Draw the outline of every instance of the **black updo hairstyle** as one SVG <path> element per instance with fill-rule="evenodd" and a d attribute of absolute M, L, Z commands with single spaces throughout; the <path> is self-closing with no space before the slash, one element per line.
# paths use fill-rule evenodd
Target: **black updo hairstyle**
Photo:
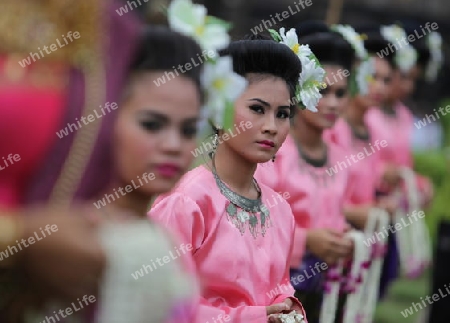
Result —
<path fill-rule="evenodd" d="M 351 45 L 338 33 L 333 31 L 324 23 L 320 21 L 307 21 L 299 24 L 295 27 L 298 38 L 301 45 L 308 45 L 321 64 L 339 65 L 350 71 L 356 58 L 356 54 Z"/>
<path fill-rule="evenodd" d="M 202 49 L 196 41 L 189 37 L 174 31 L 164 26 L 146 26 L 142 32 L 140 39 L 140 43 L 135 53 L 135 56 L 128 70 L 130 78 L 134 79 L 143 73 L 154 72 L 162 72 L 173 73 L 174 77 L 182 76 L 190 79 L 196 84 L 202 100 L 204 96 L 201 86 L 201 82 L 202 64 L 195 66 L 189 70 L 185 69 L 183 74 L 174 71 L 180 64 L 183 66 L 197 56 L 202 55 Z"/>
<path fill-rule="evenodd" d="M 291 117 L 295 111 L 294 99 L 295 97 L 295 91 L 299 81 L 299 78 L 302 68 L 300 60 L 296 54 L 287 46 L 272 40 L 269 36 L 262 34 L 255 35 L 247 36 L 242 40 L 231 42 L 227 48 L 220 51 L 220 56 L 231 56 L 233 60 L 233 68 L 236 73 L 244 77 L 251 73 L 257 75 L 249 81 L 262 80 L 268 77 L 277 77 L 283 79 L 286 83 L 289 89 L 291 106 Z"/>
<path fill-rule="evenodd" d="M 355 28 L 358 33 L 363 35 L 364 39 L 364 46 L 370 55 L 376 57 L 382 58 L 386 60 L 393 69 L 398 69 L 395 59 L 396 51 L 392 52 L 389 46 L 390 43 L 385 39 L 381 33 L 381 25 L 367 25 L 359 27 Z M 386 50 L 388 54 L 386 56 Z"/>

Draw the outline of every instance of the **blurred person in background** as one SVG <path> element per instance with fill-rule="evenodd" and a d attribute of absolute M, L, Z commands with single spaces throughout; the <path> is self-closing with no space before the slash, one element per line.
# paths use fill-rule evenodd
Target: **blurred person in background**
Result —
<path fill-rule="evenodd" d="M 365 120 L 366 114 L 371 106 L 381 103 L 390 85 L 392 72 L 392 62 L 389 57 L 383 58 L 378 57 L 376 53 L 388 44 L 378 32 L 367 33 L 364 42 L 364 47 L 370 58 L 361 69 L 366 69 L 370 80 L 366 90 L 362 93 L 356 92 L 354 96 L 350 98 L 349 103 L 343 110 L 342 116 L 330 130 L 326 131 L 324 135 L 327 140 L 338 144 L 346 149 L 348 158 L 352 154 L 365 153 L 363 160 L 350 161 L 353 175 L 351 179 L 349 191 L 346 197 L 345 208 L 347 220 L 357 228 L 363 230 L 366 224 L 369 209 L 375 206 L 386 209 L 391 213 L 395 210 L 396 204 L 390 199 L 376 199 L 375 191 L 381 177 L 386 175 L 374 171 L 380 164 L 380 151 L 384 148 L 381 140 L 375 141 L 373 134 L 373 130 Z"/>
<path fill-rule="evenodd" d="M 387 96 L 384 101 L 371 108 L 366 117 L 367 123 L 373 128 L 374 134 L 374 138 L 387 141 L 387 147 L 380 151 L 380 157 L 383 163 L 382 172 L 388 176 L 383 176 L 383 182 L 381 187 L 381 191 L 388 192 L 392 191 L 393 184 L 399 184 L 401 168 L 404 167 L 413 168 L 412 150 L 411 145 L 414 120 L 411 111 L 403 103 L 414 91 L 416 80 L 421 74 L 421 70 L 417 52 L 411 44 L 403 45 L 396 49 L 387 57 L 393 57 L 394 65 L 392 80 Z M 422 205 L 426 205 L 432 200 L 433 190 L 431 182 L 427 178 L 417 175 L 417 179 L 422 201 Z M 385 39 L 392 44 L 400 37 L 407 34 L 400 26 L 394 25 L 388 26 L 380 26 L 380 31 Z"/>
<path fill-rule="evenodd" d="M 405 97 L 405 101 L 409 104 L 414 117 L 412 135 L 411 149 L 415 152 L 435 150 L 442 148 L 444 137 L 444 130 L 440 118 L 447 114 L 438 108 L 439 98 L 434 96 L 430 98 L 436 85 L 437 80 L 444 62 L 442 49 L 443 43 L 442 37 L 439 33 L 435 31 L 412 43 L 418 54 L 416 69 L 418 70 L 417 76 L 414 80 L 416 86 L 412 88 Z M 416 97 L 414 94 L 422 89 L 417 86 L 426 88 Z M 409 35 L 413 32 L 410 26 Z"/>
<path fill-rule="evenodd" d="M 386 147 L 386 142 L 383 137 L 375 137 L 374 128 L 365 120 L 370 107 L 379 105 L 383 102 L 391 84 L 394 64 L 392 56 L 380 57 L 376 54 L 388 47 L 388 42 L 383 38 L 380 32 L 371 28 L 359 28 L 358 32 L 364 32 L 364 46 L 370 58 L 365 64 L 370 64 L 366 68 L 372 71 L 371 80 L 365 93 L 356 95 L 350 99 L 350 103 L 344 110 L 341 119 L 337 121 L 335 126 L 324 134 L 328 139 L 346 148 L 348 157 L 352 154 L 356 156 L 362 153 L 364 158 L 351 163 L 353 175 L 350 181 L 349 191 L 345 203 L 345 212 L 347 219 L 352 225 L 361 230 L 365 229 L 369 219 L 370 210 L 375 207 L 384 209 L 393 217 L 397 207 L 396 200 L 390 196 L 378 197 L 375 192 L 384 178 L 392 179 L 387 170 L 382 168 L 381 153 Z M 397 252 L 394 238 L 389 234 L 389 243 L 386 254 L 385 248 L 378 256 L 385 257 L 384 266 L 390 270 L 385 269 L 381 278 L 381 283 L 383 287 L 397 275 Z M 390 183 L 395 186 L 398 179 L 394 178 Z M 380 295 L 383 296 L 384 287 Z"/>

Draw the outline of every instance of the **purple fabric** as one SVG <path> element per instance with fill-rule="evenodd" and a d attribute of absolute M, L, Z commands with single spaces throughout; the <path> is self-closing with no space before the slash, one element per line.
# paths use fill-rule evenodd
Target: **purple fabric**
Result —
<path fill-rule="evenodd" d="M 394 280 L 398 277 L 399 273 L 399 255 L 397 247 L 396 235 L 394 234 L 389 235 L 388 244 L 388 249 L 384 261 L 380 281 L 380 288 L 379 297 L 380 299 L 384 297 L 389 287 Z"/>
<path fill-rule="evenodd" d="M 119 102 L 120 91 L 124 83 L 126 72 L 134 51 L 139 34 L 139 30 L 142 25 L 135 14 L 131 13 L 120 17 L 114 10 L 124 4 L 113 0 L 109 0 L 105 9 L 105 21 L 104 28 L 107 32 L 102 38 L 104 42 L 104 61 L 106 73 L 106 99 L 100 103 L 102 107 L 108 102 Z M 113 110 L 100 119 L 101 127 L 94 149 L 75 196 L 75 200 L 85 200 L 94 198 L 103 190 L 111 179 L 112 169 L 111 143 L 113 124 L 117 110 Z M 54 146 L 44 161 L 41 169 L 31 181 L 25 200 L 25 205 L 47 201 L 54 185 L 59 176 L 64 162 L 70 150 L 76 131 L 60 140 L 55 134 Z M 76 118 L 80 118 L 82 109 L 84 105 L 84 78 L 80 70 L 71 70 L 65 117 L 58 130 L 65 128 L 68 122 L 74 123 Z M 96 111 L 100 111 L 100 107 L 96 107 Z M 82 126 L 89 128 L 89 124 Z"/>
<path fill-rule="evenodd" d="M 324 262 L 317 257 L 308 252 L 304 256 L 302 260 L 301 264 L 298 269 L 291 268 L 290 271 L 291 283 L 295 290 L 299 291 L 318 292 L 323 292 L 325 277 L 323 272 L 318 272 L 314 268 L 316 263 L 320 263 Z"/>

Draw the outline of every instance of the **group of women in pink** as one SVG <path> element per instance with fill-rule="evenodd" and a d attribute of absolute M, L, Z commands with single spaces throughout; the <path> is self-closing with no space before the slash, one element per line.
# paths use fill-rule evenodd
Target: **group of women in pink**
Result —
<path fill-rule="evenodd" d="M 404 58 L 397 53 L 383 57 L 376 55 L 391 43 L 386 25 L 361 30 L 364 36 L 348 25 L 328 26 L 322 22 L 312 21 L 231 42 L 219 27 L 201 26 L 210 37 L 200 36 L 180 12 L 203 16 L 201 8 L 183 0 L 176 0 L 168 12 L 170 27 L 150 26 L 141 31 L 134 50 L 122 55 L 132 63 L 119 65 L 124 82 L 117 82 L 119 107 L 110 130 L 101 133 L 108 136 L 108 174 L 91 176 L 108 183 L 97 190 L 91 185 L 77 201 L 91 202 L 91 208 L 76 203 L 69 212 L 80 216 L 58 218 L 55 211 L 20 209 L 25 193 L 7 185 L 15 175 L 13 168 L 0 179 L 0 201 L 5 211 L 0 219 L 18 232 L 14 239 L 28 236 L 51 219 L 72 234 L 38 244 L 22 255 L 23 259 L 9 267 L 27 269 L 36 306 L 36 297 L 69 301 L 86 294 L 97 294 L 100 300 L 83 314 L 87 322 L 121 322 L 118 314 L 128 299 L 136 302 L 128 314 L 139 322 L 187 322 L 204 323 L 284 322 L 313 323 L 344 322 L 351 305 L 345 305 L 362 278 L 355 277 L 354 286 L 344 279 L 351 268 L 357 247 L 348 232 L 364 232 L 372 208 L 380 208 L 393 215 L 399 206 L 393 192 L 402 188 L 402 168 L 413 168 L 410 146 L 413 115 L 402 102 L 414 90 L 403 82 L 413 83 L 425 72 L 421 63 L 431 59 L 426 46 L 414 48 L 418 57 L 405 68 Z M 123 249 L 131 255 L 134 249 L 148 250 L 146 262 L 152 257 L 168 255 L 177 250 L 179 256 L 143 276 L 138 281 L 126 282 L 135 272 L 114 282 L 121 259 L 104 250 L 116 245 L 130 245 L 141 238 L 139 229 L 101 231 L 107 212 L 109 220 L 123 224 L 132 219 L 145 222 L 154 239 L 141 240 L 148 244 Z M 211 125 L 213 134 L 209 137 L 212 149 L 202 156 L 202 164 L 188 171 L 193 159 L 199 125 Z M 380 287 L 382 292 L 396 274 L 397 261 L 395 242 L 382 254 L 385 258 Z M 159 81 L 209 48 L 212 61 L 188 69 L 162 85 Z M 326 320 L 322 305 L 334 281 L 342 282 L 332 320 Z M 1 304 L 17 304 L 17 296 L 0 303 L 0 318 L 25 317 L 24 312 Z M 422 204 L 426 205 L 432 197 L 432 185 L 427 179 L 417 176 Z M 153 174 L 154 178 L 120 196 L 115 190 L 144 175 Z M 92 201 L 115 192 L 117 199 L 100 210 L 92 209 Z M 116 240 L 98 239 L 99 232 L 118 233 Z M 230 127 L 251 124 L 238 133 L 225 137 Z M 131 286 L 129 292 L 105 288 L 107 284 Z M 51 265 L 38 265 L 37 259 L 44 254 Z M 56 250 L 55 243 L 67 248 L 67 256 Z M 343 273 L 331 274 L 339 265 L 343 264 Z M 106 275 L 105 271 L 112 264 L 118 265 Z M 73 244 L 79 237 L 84 241 L 79 245 Z M 44 314 L 55 315 L 44 306 Z M 178 246 L 185 246 L 182 258 Z M 81 263 L 77 275 L 73 266 Z M 363 265 L 370 268 L 369 258 Z M 137 233 L 127 237 L 124 232 Z M 34 221 L 27 220 L 35 213 Z"/>

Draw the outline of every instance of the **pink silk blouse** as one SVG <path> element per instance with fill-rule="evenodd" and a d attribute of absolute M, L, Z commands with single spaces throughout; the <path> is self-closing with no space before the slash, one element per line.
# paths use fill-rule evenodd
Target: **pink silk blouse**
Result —
<path fill-rule="evenodd" d="M 237 323 L 258 322 L 267 323 L 266 306 L 282 302 L 289 297 L 300 306 L 304 315 L 304 310 L 294 297 L 294 290 L 290 283 L 289 270 L 289 261 L 291 257 L 294 233 L 294 220 L 288 204 L 276 193 L 264 184 L 260 184 L 263 202 L 270 211 L 271 226 L 267 230 L 264 237 L 261 233 L 259 215 L 257 228 L 259 232 L 256 238 L 252 236 L 247 225 L 243 235 L 230 220 L 226 211 L 229 201 L 222 195 L 210 170 L 200 165 L 186 174 L 174 190 L 156 200 L 149 214 L 150 217 L 178 235 L 178 240 L 192 248 L 191 254 L 203 287 L 202 295 L 195 322 L 199 323 L 227 321 Z"/>
<path fill-rule="evenodd" d="M 294 139 L 289 135 L 277 154 L 275 161 L 259 165 L 255 175 L 256 179 L 272 188 L 287 198 L 292 210 L 295 220 L 295 242 L 290 265 L 294 268 L 298 267 L 306 250 L 306 234 L 308 229 L 325 228 L 331 228 L 343 232 L 347 227 L 346 221 L 342 211 L 344 198 L 347 193 L 348 169 L 339 170 L 335 173 L 332 169 L 339 161 L 343 160 L 344 152 L 341 148 L 333 144 L 328 145 L 328 163 L 322 167 L 315 167 L 305 162 L 300 155 Z"/>

